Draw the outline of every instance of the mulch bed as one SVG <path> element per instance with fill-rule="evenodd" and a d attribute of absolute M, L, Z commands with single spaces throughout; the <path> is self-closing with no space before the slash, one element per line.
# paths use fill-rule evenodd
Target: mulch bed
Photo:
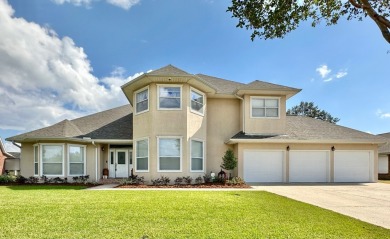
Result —
<path fill-rule="evenodd" d="M 168 185 L 164 186 L 148 185 L 141 184 L 137 185 L 120 185 L 115 188 L 251 188 L 250 186 L 246 184 L 238 185 L 218 184 L 214 184 L 216 183 L 212 184 L 201 184 L 181 185 Z"/>
<path fill-rule="evenodd" d="M 101 185 L 103 184 L 93 184 L 89 183 L 85 184 L 81 183 L 31 183 L 27 183 L 21 184 L 23 183 L 17 183 L 13 182 L 11 183 L 0 183 L 0 186 L 83 186 L 88 188 L 91 187 L 95 187 Z"/>

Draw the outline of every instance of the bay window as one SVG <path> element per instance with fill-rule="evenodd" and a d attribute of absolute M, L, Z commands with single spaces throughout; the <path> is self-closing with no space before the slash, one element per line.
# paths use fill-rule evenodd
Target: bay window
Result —
<path fill-rule="evenodd" d="M 149 90 L 147 87 L 146 89 L 142 89 L 138 92 L 136 92 L 135 100 L 136 102 L 136 113 L 141 113 L 147 111 L 148 111 L 149 107 Z"/>
<path fill-rule="evenodd" d="M 191 169 L 189 169 L 193 172 L 203 172 L 204 170 L 204 150 L 203 141 L 193 140 L 191 140 Z"/>
<path fill-rule="evenodd" d="M 63 176 L 64 156 L 64 149 L 63 145 L 54 145 L 45 144 L 41 145 L 41 157 L 42 167 L 41 171 L 42 175 L 51 176 Z"/>
<path fill-rule="evenodd" d="M 181 138 L 171 137 L 159 137 L 158 140 L 158 171 L 161 172 L 180 172 L 181 170 Z"/>
<path fill-rule="evenodd" d="M 204 111 L 204 94 L 201 93 L 192 89 L 191 89 L 190 93 L 191 107 L 191 111 L 203 115 Z"/>
<path fill-rule="evenodd" d="M 158 109 L 181 109 L 181 86 L 158 86 Z"/>
<path fill-rule="evenodd" d="M 149 170 L 149 146 L 149 141 L 148 139 L 144 139 L 142 140 L 137 140 L 136 143 L 136 161 L 135 163 L 137 172 L 148 172 Z"/>
<path fill-rule="evenodd" d="M 76 175 L 85 175 L 85 157 L 86 159 L 85 152 L 85 146 L 75 145 L 69 145 L 68 152 L 68 169 L 69 175 L 75 176 Z"/>

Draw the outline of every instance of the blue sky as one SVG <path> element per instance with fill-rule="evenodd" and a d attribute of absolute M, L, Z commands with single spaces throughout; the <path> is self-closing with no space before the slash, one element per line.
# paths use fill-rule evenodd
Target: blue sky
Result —
<path fill-rule="evenodd" d="M 119 87 L 142 73 L 172 64 L 190 73 L 200 73 L 246 83 L 256 79 L 303 89 L 300 93 L 289 100 L 287 104 L 288 109 L 302 101 L 311 101 L 340 119 L 340 125 L 376 134 L 390 131 L 390 45 L 385 42 L 377 28 L 369 18 L 363 21 L 342 21 L 336 26 L 327 27 L 323 24 L 313 29 L 307 22 L 283 39 L 265 40 L 260 39 L 250 40 L 250 31 L 236 28 L 237 21 L 226 10 L 231 1 L 215 0 L 53 0 L 0 0 L 0 110 L 2 114 L 0 122 L 0 137 L 4 138 L 53 124 L 66 118 L 71 119 L 128 103 Z M 7 143 L 6 147 L 12 151 L 11 144 Z"/>

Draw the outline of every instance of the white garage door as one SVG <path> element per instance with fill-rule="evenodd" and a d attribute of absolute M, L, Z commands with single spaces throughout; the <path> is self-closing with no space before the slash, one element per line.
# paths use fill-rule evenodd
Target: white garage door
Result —
<path fill-rule="evenodd" d="M 261 151 L 245 150 L 244 155 L 243 170 L 244 180 L 247 182 L 283 182 L 284 168 L 284 151 Z"/>
<path fill-rule="evenodd" d="M 383 174 L 388 174 L 389 172 L 389 166 L 388 164 L 389 162 L 387 154 L 386 156 L 379 156 L 378 163 L 378 173 Z"/>
<path fill-rule="evenodd" d="M 334 154 L 334 182 L 370 182 L 370 172 L 372 169 L 373 160 L 371 160 L 372 155 L 372 151 L 338 151 L 336 150 Z"/>
<path fill-rule="evenodd" d="M 297 151 L 293 150 L 295 151 L 290 151 L 289 166 L 289 182 L 329 182 L 329 151 Z"/>

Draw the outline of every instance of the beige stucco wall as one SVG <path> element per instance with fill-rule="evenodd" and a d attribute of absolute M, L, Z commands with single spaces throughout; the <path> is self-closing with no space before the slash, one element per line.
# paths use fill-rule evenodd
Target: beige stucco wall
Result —
<path fill-rule="evenodd" d="M 258 133 L 265 134 L 284 134 L 286 131 L 286 96 L 265 96 L 268 97 L 272 97 L 279 98 L 279 118 L 251 118 L 251 106 L 250 102 L 251 96 L 245 94 L 244 99 L 245 104 L 244 111 L 244 132 L 248 134 L 254 134 Z"/>
<path fill-rule="evenodd" d="M 239 177 L 243 177 L 243 154 L 244 150 L 250 149 L 255 150 L 280 150 L 285 152 L 286 160 L 286 182 L 288 182 L 289 175 L 289 151 L 286 150 L 288 145 L 290 151 L 295 150 L 329 150 L 330 154 L 330 181 L 333 182 L 334 180 L 334 153 L 331 149 L 333 145 L 335 147 L 335 151 L 340 150 L 371 150 L 373 153 L 372 157 L 373 157 L 372 181 L 374 182 L 378 180 L 378 149 L 377 145 L 365 144 L 314 144 L 304 143 L 300 144 L 278 143 L 238 143 L 237 146 L 238 165 L 237 172 Z"/>
<path fill-rule="evenodd" d="M 133 159 L 135 159 L 136 151 L 136 141 L 145 138 L 149 139 L 149 172 L 141 172 L 133 171 L 140 176 L 144 176 L 149 183 L 151 179 L 159 177 L 163 175 L 170 177 L 172 181 L 179 176 L 190 176 L 195 178 L 204 174 L 196 172 L 190 172 L 190 149 L 191 139 L 201 140 L 207 143 L 207 115 L 206 110 L 209 105 L 205 96 L 204 116 L 191 112 L 190 103 L 190 92 L 191 86 L 188 84 L 173 84 L 173 85 L 182 87 L 181 110 L 158 110 L 158 85 L 168 85 L 152 83 L 149 86 L 149 111 L 138 114 L 134 113 L 133 122 Z M 182 142 L 182 159 L 181 164 L 182 172 L 158 172 L 158 154 L 157 156 L 158 138 L 162 136 L 176 136 L 181 138 Z M 133 97 L 135 103 L 135 93 Z"/>
<path fill-rule="evenodd" d="M 233 149 L 233 146 L 224 143 L 233 136 L 240 131 L 240 105 L 241 103 L 239 99 L 226 99 L 208 98 L 208 110 L 207 133 L 207 173 L 210 173 L 210 171 L 217 172 L 221 170 L 220 165 L 222 162 L 222 158 L 229 147 Z"/>

